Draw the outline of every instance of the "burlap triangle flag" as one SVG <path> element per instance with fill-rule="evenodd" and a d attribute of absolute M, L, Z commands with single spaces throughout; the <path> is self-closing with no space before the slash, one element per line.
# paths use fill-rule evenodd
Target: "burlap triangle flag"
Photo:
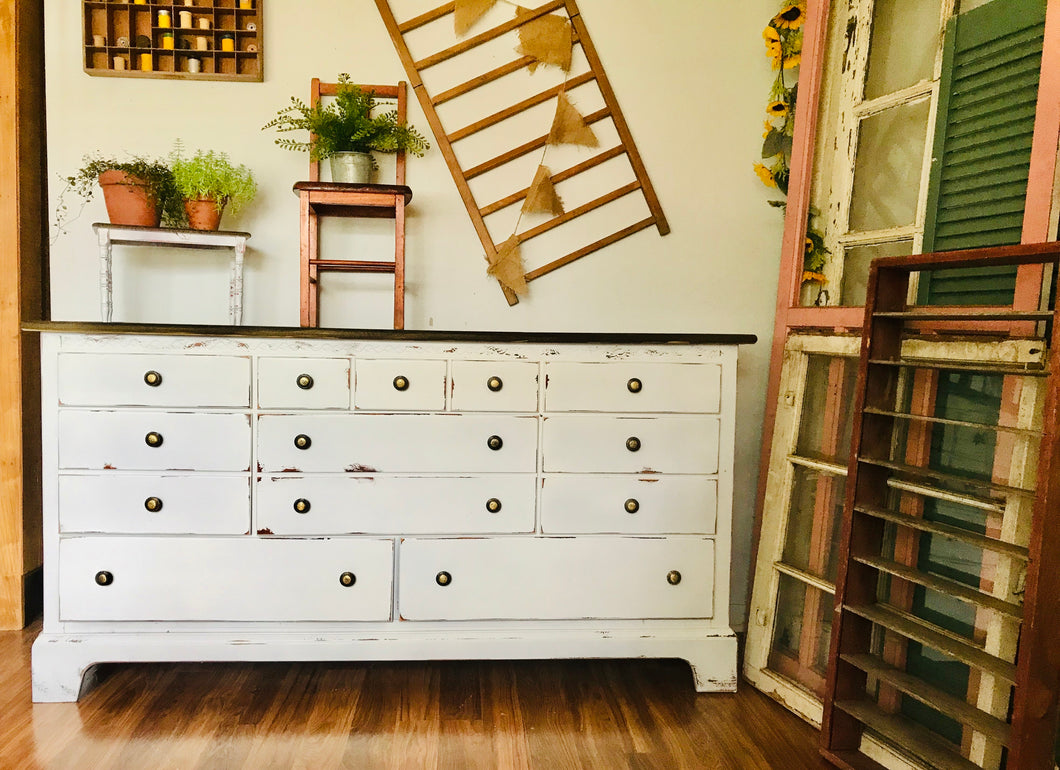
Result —
<path fill-rule="evenodd" d="M 545 166 L 541 164 L 530 187 L 522 208 L 522 213 L 547 213 L 557 216 L 564 213 L 563 204 L 556 191 L 551 179 L 551 171 Z"/>
<path fill-rule="evenodd" d="M 467 33 L 471 27 L 495 5 L 498 0 L 455 0 L 454 7 L 454 28 L 457 35 L 461 36 Z"/>
<path fill-rule="evenodd" d="M 571 144 L 592 147 L 599 146 L 599 141 L 592 129 L 586 122 L 584 118 L 574 107 L 565 93 L 560 93 L 558 99 L 557 110 L 548 140 L 548 144 Z"/>
<path fill-rule="evenodd" d="M 502 286 L 517 294 L 525 294 L 529 291 L 517 235 L 512 235 L 508 240 L 498 246 L 494 255 L 487 254 L 486 259 L 488 263 L 487 273 L 497 279 Z"/>
<path fill-rule="evenodd" d="M 570 72 L 572 56 L 572 33 L 570 21 L 567 17 L 554 14 L 548 14 L 519 26 L 519 41 L 518 52 L 536 59 L 527 66 L 533 73 L 539 64 L 546 64 L 560 67 L 565 72 Z M 517 15 L 525 15 L 532 12 L 522 7 L 517 7 Z"/>

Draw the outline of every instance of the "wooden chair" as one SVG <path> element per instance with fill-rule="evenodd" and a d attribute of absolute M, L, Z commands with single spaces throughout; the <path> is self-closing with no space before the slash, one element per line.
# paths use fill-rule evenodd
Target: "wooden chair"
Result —
<path fill-rule="evenodd" d="M 294 190 L 299 197 L 301 234 L 300 243 L 300 326 L 305 327 L 318 327 L 318 299 L 320 274 L 326 271 L 365 273 L 394 273 L 394 329 L 404 329 L 404 265 L 405 209 L 413 194 L 405 184 L 405 152 L 397 152 L 396 157 L 396 179 L 394 185 L 376 184 L 360 185 L 319 181 L 319 162 L 310 161 L 309 180 L 294 184 Z M 319 258 L 319 219 L 324 216 L 376 218 L 393 218 L 395 222 L 395 261 L 368 261 Z M 403 80 L 395 86 L 361 85 L 363 89 L 374 93 L 377 98 L 397 100 L 398 121 L 405 122 L 407 106 L 407 86 Z M 317 77 L 311 83 L 311 105 L 323 97 L 336 95 L 338 83 L 321 83 Z"/>

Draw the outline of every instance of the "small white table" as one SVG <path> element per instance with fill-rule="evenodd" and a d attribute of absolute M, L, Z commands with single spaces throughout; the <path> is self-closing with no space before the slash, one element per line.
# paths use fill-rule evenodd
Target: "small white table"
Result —
<path fill-rule="evenodd" d="M 101 317 L 104 322 L 111 322 L 113 313 L 112 290 L 112 248 L 114 244 L 125 245 L 139 245 L 205 249 L 231 248 L 233 252 L 230 274 L 229 309 L 230 323 L 239 326 L 242 322 L 243 267 L 247 240 L 251 233 L 232 231 L 205 231 L 186 229 L 156 228 L 96 223 L 92 226 L 98 238 L 100 262 Z"/>

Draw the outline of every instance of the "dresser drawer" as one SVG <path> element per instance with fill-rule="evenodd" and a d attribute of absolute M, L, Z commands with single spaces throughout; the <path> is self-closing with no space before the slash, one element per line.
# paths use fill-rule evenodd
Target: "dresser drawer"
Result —
<path fill-rule="evenodd" d="M 531 475 L 492 475 L 469 477 L 346 476 L 342 477 L 265 477 L 257 483 L 258 526 L 276 535 L 309 534 L 436 534 L 533 532 L 535 517 L 535 477 Z"/>
<path fill-rule="evenodd" d="M 393 544 L 390 540 L 331 539 L 301 540 L 230 538 L 71 537 L 59 541 L 59 618 L 65 621 L 387 621 L 391 616 Z M 352 586 L 343 585 L 342 574 L 353 574 Z M 107 573 L 104 586 L 96 582 L 100 573 Z"/>
<path fill-rule="evenodd" d="M 720 426 L 718 418 L 701 416 L 621 417 L 587 415 L 560 415 L 545 418 L 542 442 L 543 468 L 547 472 L 592 473 L 665 473 L 712 474 L 718 471 Z"/>
<path fill-rule="evenodd" d="M 710 539 L 686 537 L 660 538 L 585 537 L 581 538 L 547 538 L 513 537 L 468 539 L 405 539 L 400 544 L 399 613 L 406 620 L 569 619 L 612 618 L 709 618 L 713 613 L 714 542 Z"/>
<path fill-rule="evenodd" d="M 122 470 L 183 470 L 248 471 L 250 464 L 251 436 L 249 415 L 236 414 L 130 411 L 64 411 L 60 412 L 58 420 L 58 447 L 59 467 L 65 469 Z"/>
<path fill-rule="evenodd" d="M 355 374 L 354 408 L 359 410 L 440 411 L 445 408 L 446 361 L 442 360 L 387 360 L 355 359 Z"/>
<path fill-rule="evenodd" d="M 349 359 L 306 358 L 260 358 L 258 362 L 258 403 L 260 408 L 348 409 L 351 403 L 350 392 L 351 366 Z"/>
<path fill-rule="evenodd" d="M 258 424 L 258 462 L 261 470 L 268 472 L 435 473 L 533 473 L 536 468 L 537 418 L 505 415 L 387 415 L 356 414 L 352 415 L 261 415 Z M 500 448 L 490 449 L 490 439 L 500 439 Z M 307 447 L 299 449 L 296 441 Z"/>
<path fill-rule="evenodd" d="M 717 516 L 717 480 L 700 476 L 639 476 L 587 475 L 547 475 L 542 486 L 541 528 L 547 534 L 582 533 L 626 533 L 663 534 L 667 533 L 714 534 Z"/>
<path fill-rule="evenodd" d="M 538 381 L 539 367 L 537 363 L 509 361 L 453 361 L 451 368 L 451 404 L 454 411 L 489 411 L 536 412 L 538 407 Z"/>
<path fill-rule="evenodd" d="M 250 407 L 250 359 L 242 357 L 203 355 L 99 354 L 66 353 L 58 355 L 57 384 L 59 402 L 65 405 L 104 406 L 129 406 Z"/>
<path fill-rule="evenodd" d="M 715 413 L 720 410 L 721 366 L 714 364 L 639 363 L 635 362 L 599 363 L 548 362 L 545 366 L 546 378 L 545 411 Z"/>
<path fill-rule="evenodd" d="M 59 513 L 60 533 L 84 532 L 147 534 L 248 534 L 250 527 L 250 480 L 247 476 L 186 475 L 66 475 L 59 478 Z"/>

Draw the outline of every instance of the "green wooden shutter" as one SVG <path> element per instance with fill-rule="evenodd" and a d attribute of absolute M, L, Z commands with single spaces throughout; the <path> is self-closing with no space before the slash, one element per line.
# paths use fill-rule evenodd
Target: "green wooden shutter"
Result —
<path fill-rule="evenodd" d="M 996 0 L 951 20 L 947 30 L 925 226 L 924 252 L 1017 244 L 1021 238 L 1044 35 L 1045 0 Z M 921 287 L 921 301 L 936 304 L 1008 304 L 1012 299 L 1015 281 L 1015 268 L 982 270 L 954 270 L 934 275 L 929 284 Z"/>

